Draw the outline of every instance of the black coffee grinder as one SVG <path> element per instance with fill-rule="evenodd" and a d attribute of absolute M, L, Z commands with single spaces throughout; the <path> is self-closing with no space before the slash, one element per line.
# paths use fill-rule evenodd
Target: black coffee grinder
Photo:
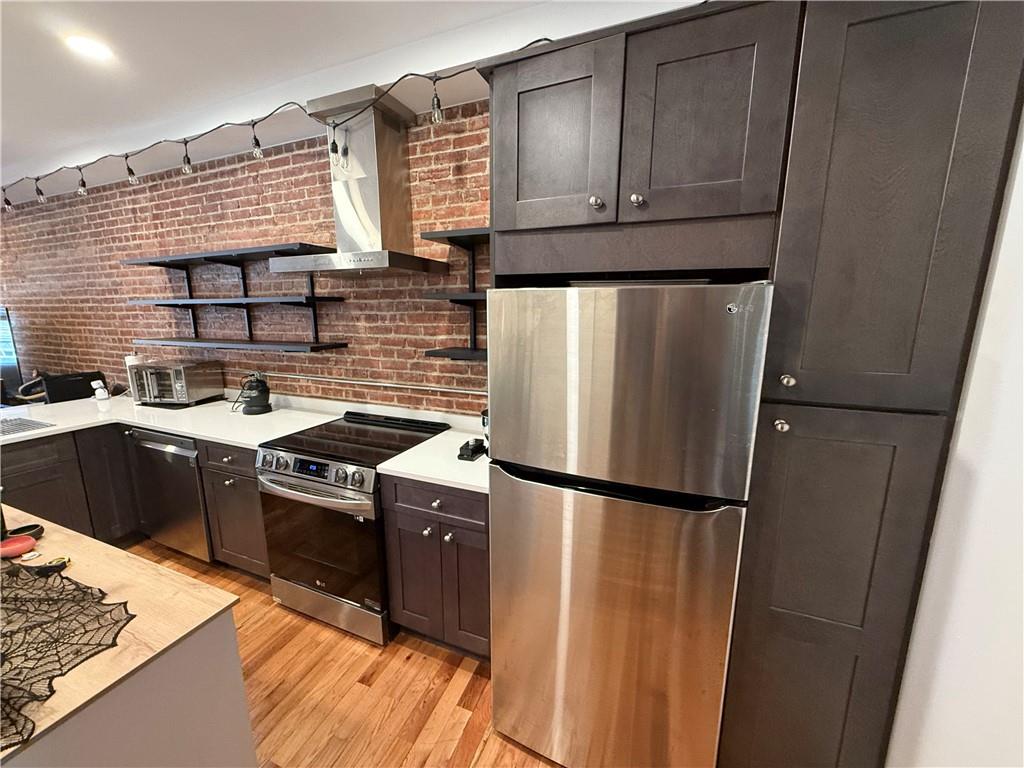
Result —
<path fill-rule="evenodd" d="M 241 381 L 239 399 L 242 405 L 242 413 L 248 415 L 255 415 L 270 412 L 272 408 L 270 401 L 270 388 L 263 375 L 258 372 L 253 372 Z"/>

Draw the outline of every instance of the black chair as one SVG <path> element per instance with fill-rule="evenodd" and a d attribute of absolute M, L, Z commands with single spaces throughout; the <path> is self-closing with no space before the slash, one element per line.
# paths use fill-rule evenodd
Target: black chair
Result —
<path fill-rule="evenodd" d="M 91 381 L 100 380 L 106 385 L 106 380 L 104 374 L 98 371 L 56 375 L 43 375 L 42 380 L 47 403 L 55 403 L 92 397 L 94 391 L 91 385 Z"/>

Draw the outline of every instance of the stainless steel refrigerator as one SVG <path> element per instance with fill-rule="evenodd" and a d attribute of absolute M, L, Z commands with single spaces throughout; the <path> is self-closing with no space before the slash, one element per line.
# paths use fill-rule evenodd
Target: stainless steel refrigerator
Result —
<path fill-rule="evenodd" d="M 651 284 L 491 290 L 488 294 L 489 399 L 491 424 L 490 515 L 493 704 L 495 729 L 565 766 L 712 766 L 715 762 L 772 287 L 764 282 L 737 285 Z"/>

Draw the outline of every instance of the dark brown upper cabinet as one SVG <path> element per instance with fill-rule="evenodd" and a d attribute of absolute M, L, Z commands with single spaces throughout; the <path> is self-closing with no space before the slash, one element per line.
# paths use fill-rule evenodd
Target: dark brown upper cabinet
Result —
<path fill-rule="evenodd" d="M 775 273 L 776 288 L 765 375 L 765 397 L 801 402 L 941 412 L 953 407 L 998 216 L 1011 140 L 1015 132 L 1024 44 L 1024 5 L 1017 3 L 926 4 L 837 2 L 808 3 Z"/>
<path fill-rule="evenodd" d="M 800 10 L 800 3 L 769 3 L 722 13 L 629 36 L 626 53 L 625 103 L 618 213 L 620 223 L 744 214 L 776 211 L 794 70 Z"/>
<path fill-rule="evenodd" d="M 945 416 L 886 413 L 766 403 L 761 409 L 747 522 L 742 553 L 718 767 L 723 768 L 814 766 L 884 766 L 889 729 L 898 691 L 904 644 L 912 617 L 928 536 L 937 473 L 947 424 Z"/>
<path fill-rule="evenodd" d="M 618 185 L 625 36 L 620 34 L 497 68 L 492 79 L 492 172 L 493 184 L 492 225 L 497 231 L 614 222 Z"/>

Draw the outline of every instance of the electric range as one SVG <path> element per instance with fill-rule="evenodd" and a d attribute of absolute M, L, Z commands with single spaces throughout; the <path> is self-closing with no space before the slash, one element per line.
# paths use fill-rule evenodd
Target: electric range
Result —
<path fill-rule="evenodd" d="M 380 463 L 449 428 L 448 424 L 349 411 L 342 418 L 260 444 L 256 464 L 271 574 L 272 597 L 279 603 L 382 645 L 389 639 L 383 521 L 376 467 Z"/>

